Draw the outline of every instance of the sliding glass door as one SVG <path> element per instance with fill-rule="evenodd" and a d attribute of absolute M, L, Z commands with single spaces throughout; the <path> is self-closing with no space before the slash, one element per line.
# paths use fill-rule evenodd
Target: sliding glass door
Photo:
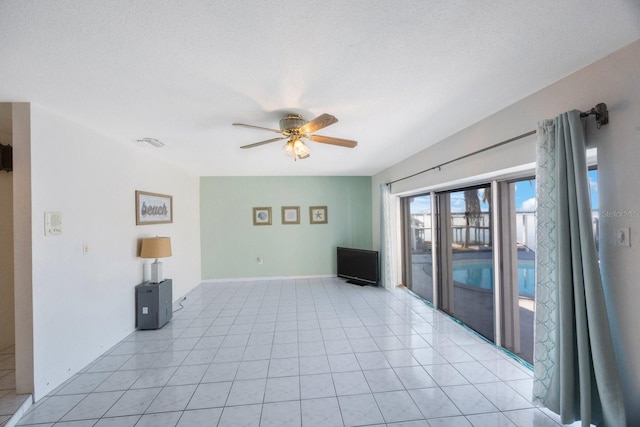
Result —
<path fill-rule="evenodd" d="M 433 239 L 431 194 L 424 194 L 403 199 L 404 245 L 404 254 L 405 258 L 403 272 L 403 283 L 415 293 L 429 302 L 433 302 L 433 267 L 432 258 Z"/>
<path fill-rule="evenodd" d="M 503 256 L 503 277 L 502 320 L 504 327 L 503 346 L 529 363 L 533 363 L 534 321 L 535 305 L 535 268 L 536 240 L 536 204 L 535 200 L 536 180 L 532 178 L 509 183 L 503 183 L 503 187 L 506 193 L 501 199 L 502 204 L 508 205 L 509 217 L 502 220 L 503 225 L 504 245 L 511 252 L 511 256 Z"/>
<path fill-rule="evenodd" d="M 535 231 L 536 225 L 535 178 L 514 182 L 504 181 L 453 191 L 403 198 L 404 257 L 404 283 L 417 294 L 435 303 L 438 308 L 458 319 L 477 332 L 530 362 L 533 358 L 533 335 L 535 304 Z"/>
<path fill-rule="evenodd" d="M 439 309 L 458 319 L 474 330 L 528 362 L 533 363 L 535 293 L 536 225 L 536 179 L 531 177 L 525 179 L 497 181 L 485 185 L 403 198 L 404 260 L 403 266 L 404 282 L 412 291 L 431 302 Z M 593 167 L 588 174 L 590 183 L 594 237 L 598 248 L 599 223 L 598 212 L 597 170 Z"/>
<path fill-rule="evenodd" d="M 438 252 L 441 270 L 438 279 L 440 292 L 439 307 L 490 340 L 494 340 L 494 278 L 491 207 L 491 189 L 488 185 L 456 191 L 438 194 L 440 247 Z"/>

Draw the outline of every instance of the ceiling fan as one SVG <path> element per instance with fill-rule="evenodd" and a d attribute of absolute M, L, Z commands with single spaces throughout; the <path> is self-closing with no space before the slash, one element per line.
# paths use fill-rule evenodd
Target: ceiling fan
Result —
<path fill-rule="evenodd" d="M 300 114 L 289 114 L 279 121 L 280 130 L 273 129 L 241 123 L 233 123 L 234 126 L 240 126 L 257 129 L 260 129 L 281 134 L 281 136 L 242 146 L 240 148 L 245 149 L 257 147 L 263 145 L 280 140 L 288 139 L 283 147 L 283 151 L 295 160 L 300 159 L 307 159 L 310 155 L 310 150 L 302 140 L 304 138 L 321 143 L 340 146 L 350 148 L 357 146 L 357 142 L 352 140 L 323 136 L 314 134 L 314 132 L 337 122 L 339 120 L 332 115 L 324 113 L 308 122 Z"/>

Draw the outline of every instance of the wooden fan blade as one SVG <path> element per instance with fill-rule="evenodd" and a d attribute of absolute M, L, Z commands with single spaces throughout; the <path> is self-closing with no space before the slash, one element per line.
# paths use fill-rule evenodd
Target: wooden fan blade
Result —
<path fill-rule="evenodd" d="M 350 148 L 353 148 L 357 146 L 357 141 L 345 139 L 330 137 L 323 136 L 319 135 L 310 135 L 308 138 L 316 142 L 334 145 Z"/>
<path fill-rule="evenodd" d="M 256 129 L 264 130 L 273 132 L 281 134 L 282 132 L 279 130 L 268 128 L 252 125 L 240 123 L 234 123 L 231 125 L 235 126 L 239 126 Z"/>
<path fill-rule="evenodd" d="M 245 145 L 240 147 L 241 149 L 245 149 L 257 147 L 263 145 L 280 140 L 288 138 L 283 136 L 284 137 L 279 137 L 266 140 L 251 144 Z"/>
<path fill-rule="evenodd" d="M 337 118 L 329 114 L 325 113 L 315 118 L 309 122 L 299 128 L 299 132 L 303 134 L 307 134 L 312 133 L 318 130 L 328 126 L 337 122 L 338 120 Z"/>

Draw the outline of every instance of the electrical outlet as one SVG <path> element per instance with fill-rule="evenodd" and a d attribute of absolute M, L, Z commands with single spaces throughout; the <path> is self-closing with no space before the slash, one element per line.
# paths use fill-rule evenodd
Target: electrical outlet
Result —
<path fill-rule="evenodd" d="M 259 257 L 258 256 L 256 260 L 259 265 L 262 265 L 263 263 L 263 258 Z"/>
<path fill-rule="evenodd" d="M 83 243 L 83 254 L 86 255 L 89 253 L 89 247 L 88 243 L 84 242 L 86 243 Z"/>

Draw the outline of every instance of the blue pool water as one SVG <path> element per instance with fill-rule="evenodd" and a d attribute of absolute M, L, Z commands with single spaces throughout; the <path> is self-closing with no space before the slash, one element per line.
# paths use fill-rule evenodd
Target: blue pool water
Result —
<path fill-rule="evenodd" d="M 453 262 L 453 281 L 488 290 L 493 290 L 494 276 L 492 263 L 484 261 L 479 262 L 470 260 L 457 260 Z M 520 260 L 518 263 L 518 281 L 519 295 L 533 298 L 535 294 L 535 283 L 534 278 L 535 266 L 533 261 L 527 260 Z"/>

